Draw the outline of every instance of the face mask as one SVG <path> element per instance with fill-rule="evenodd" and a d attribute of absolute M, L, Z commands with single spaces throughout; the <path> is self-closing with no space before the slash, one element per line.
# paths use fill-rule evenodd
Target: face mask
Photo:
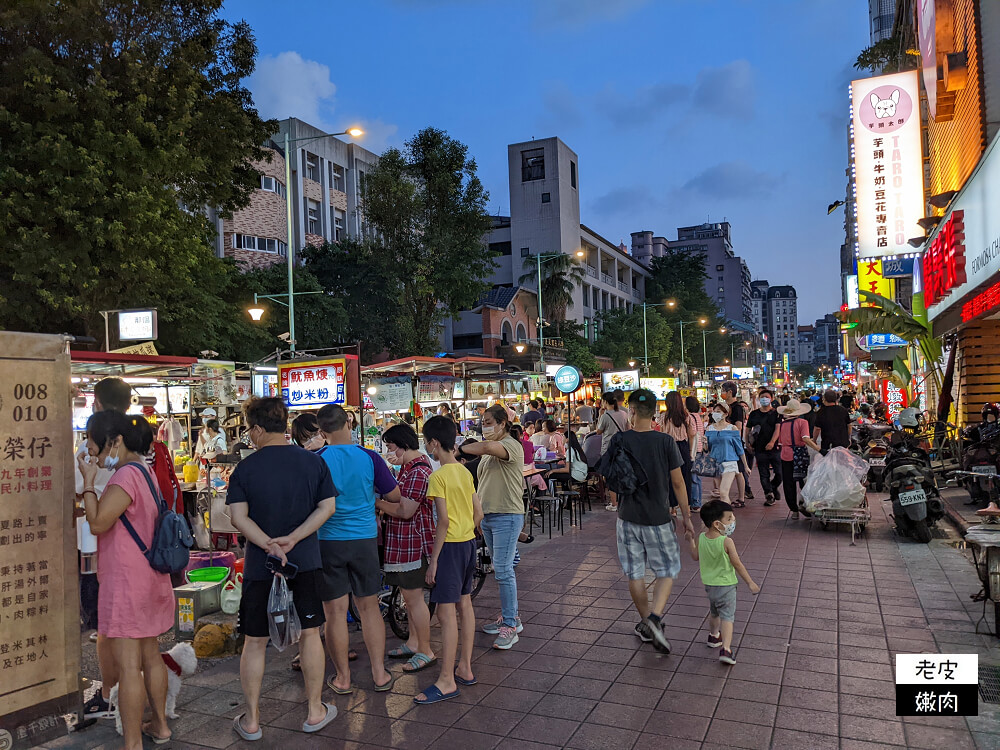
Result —
<path fill-rule="evenodd" d="M 712 419 L 714 422 L 718 422 L 722 420 L 724 416 L 722 413 L 718 412 L 713 412 L 712 415 Z"/>
<path fill-rule="evenodd" d="M 770 406 L 771 402 L 771 399 L 765 397 L 758 400 L 761 407 L 766 407 Z"/>
<path fill-rule="evenodd" d="M 111 456 L 110 454 L 104 458 L 102 464 L 103 468 L 110 470 L 112 470 L 118 465 L 119 461 L 119 455 Z M 115 451 L 118 452 L 116 447 Z"/>
<path fill-rule="evenodd" d="M 730 523 L 725 525 L 722 533 L 726 536 L 731 536 L 735 532 L 736 526 L 736 522 L 735 517 Z"/>

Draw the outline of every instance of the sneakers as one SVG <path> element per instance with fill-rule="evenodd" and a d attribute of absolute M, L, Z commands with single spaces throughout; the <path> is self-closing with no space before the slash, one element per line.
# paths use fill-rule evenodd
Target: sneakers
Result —
<path fill-rule="evenodd" d="M 747 486 L 745 492 L 745 499 L 750 500 L 751 500 L 755 499 L 754 495 L 749 486 Z"/>
<path fill-rule="evenodd" d="M 654 640 L 652 635 L 646 626 L 645 621 L 641 621 L 635 625 L 634 631 L 643 643 L 649 643 Z"/>
<path fill-rule="evenodd" d="M 114 708 L 109 701 L 105 700 L 100 689 L 99 689 L 93 697 L 84 704 L 83 713 L 85 719 L 109 719 L 114 718 L 115 713 Z"/>
<path fill-rule="evenodd" d="M 736 661 L 735 657 L 732 651 L 724 648 L 720 650 L 719 661 L 726 664 L 731 665 L 735 665 Z"/>
<path fill-rule="evenodd" d="M 719 648 L 722 646 L 723 642 L 721 638 L 721 634 L 717 635 L 714 635 L 710 633 L 706 642 L 706 645 L 710 648 Z"/>
<path fill-rule="evenodd" d="M 773 506 L 776 502 L 776 498 L 773 493 L 767 493 L 766 498 L 764 504 L 765 507 Z"/>
<path fill-rule="evenodd" d="M 790 516 L 792 520 L 799 520 L 800 517 L 798 511 L 794 511 L 790 513 Z"/>
<path fill-rule="evenodd" d="M 499 635 L 503 628 L 503 616 L 499 615 L 497 620 L 486 624 L 482 628 L 482 632 L 491 635 Z M 516 617 L 516 633 L 520 633 L 523 632 L 523 625 L 520 617 Z"/>
<path fill-rule="evenodd" d="M 642 624 L 647 635 L 651 637 L 654 648 L 664 654 L 670 654 L 671 647 L 663 632 L 659 618 L 655 618 L 651 616 L 645 619 Z"/>
<path fill-rule="evenodd" d="M 499 633 L 493 645 L 493 649 L 504 650 L 509 650 L 512 646 L 518 642 L 519 638 L 515 628 L 507 626 L 500 626 Z"/>

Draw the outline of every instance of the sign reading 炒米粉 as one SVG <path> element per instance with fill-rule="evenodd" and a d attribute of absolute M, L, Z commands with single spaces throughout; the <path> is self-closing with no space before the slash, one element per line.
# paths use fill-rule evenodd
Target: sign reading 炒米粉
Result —
<path fill-rule="evenodd" d="M 571 393 L 575 391 L 579 388 L 582 378 L 578 369 L 569 365 L 565 365 L 557 370 L 554 376 L 554 381 L 558 390 L 563 393 Z"/>
<path fill-rule="evenodd" d="M 896 715 L 901 716 L 978 716 L 978 654 L 901 654 L 896 654 Z"/>
<path fill-rule="evenodd" d="M 924 217 L 923 172 L 920 132 L 920 115 L 917 70 L 852 81 L 851 89 L 852 180 L 855 200 L 858 232 L 857 256 L 862 259 L 909 254 L 914 252 L 907 240 L 923 234 L 916 221 Z"/>
<path fill-rule="evenodd" d="M 314 361 L 304 364 L 279 365 L 279 386 L 286 405 L 293 408 L 317 407 L 329 404 L 344 404 L 346 400 L 345 376 L 346 372 L 346 361 L 343 357 L 325 360 Z"/>

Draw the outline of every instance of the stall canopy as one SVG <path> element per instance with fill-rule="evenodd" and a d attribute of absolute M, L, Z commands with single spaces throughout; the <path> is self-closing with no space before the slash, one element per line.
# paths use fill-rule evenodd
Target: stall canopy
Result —
<path fill-rule="evenodd" d="M 501 375 L 504 363 L 502 359 L 479 357 L 444 358 L 432 357 L 409 357 L 362 367 L 362 375 L 367 378 L 384 377 L 402 375 L 420 376 L 421 374 L 448 376 L 455 378 L 463 378 L 481 375 Z"/>

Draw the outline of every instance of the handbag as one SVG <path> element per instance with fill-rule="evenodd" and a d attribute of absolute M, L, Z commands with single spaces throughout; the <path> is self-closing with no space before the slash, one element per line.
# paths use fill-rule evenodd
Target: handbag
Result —
<path fill-rule="evenodd" d="M 810 456 L 807 446 L 803 445 L 795 445 L 795 439 L 794 424 L 799 420 L 794 420 L 791 424 L 793 461 L 793 478 L 797 480 L 806 478 L 810 464 Z"/>
<path fill-rule="evenodd" d="M 712 478 L 720 476 L 720 466 L 714 457 L 708 452 L 699 452 L 695 458 L 692 465 L 692 472 L 699 476 Z"/>

